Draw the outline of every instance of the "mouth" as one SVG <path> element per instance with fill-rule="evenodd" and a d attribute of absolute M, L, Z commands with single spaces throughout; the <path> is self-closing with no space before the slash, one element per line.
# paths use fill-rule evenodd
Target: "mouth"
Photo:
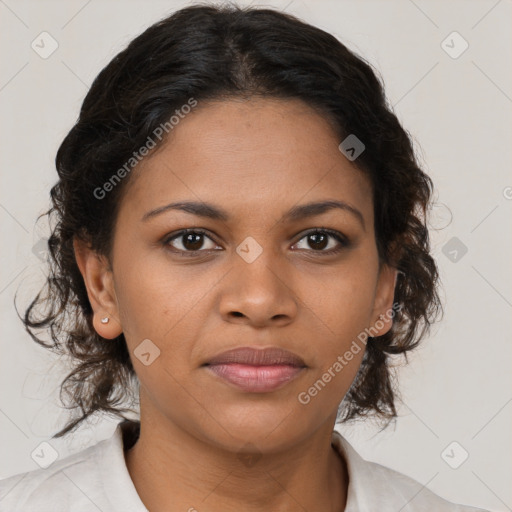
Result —
<path fill-rule="evenodd" d="M 281 388 L 296 378 L 307 367 L 301 358 L 289 351 L 278 348 L 255 349 L 248 347 L 243 347 L 225 352 L 211 359 L 202 366 L 217 377 L 245 392 L 258 393 L 270 392 Z"/>

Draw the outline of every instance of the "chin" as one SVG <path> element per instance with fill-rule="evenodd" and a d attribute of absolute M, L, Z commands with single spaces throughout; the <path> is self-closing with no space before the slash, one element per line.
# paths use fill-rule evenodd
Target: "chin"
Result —
<path fill-rule="evenodd" d="M 260 451 L 271 452 L 279 451 L 290 447 L 316 430 L 319 426 L 318 417 L 309 419 L 303 416 L 305 411 L 296 406 L 284 406 L 280 403 L 271 404 L 267 403 L 256 404 L 253 402 L 246 405 L 237 407 L 232 402 L 223 410 L 220 405 L 216 407 L 215 421 L 209 422 L 212 428 L 203 434 L 215 444 L 234 451 L 239 451 L 244 444 L 249 443 L 255 444 Z"/>

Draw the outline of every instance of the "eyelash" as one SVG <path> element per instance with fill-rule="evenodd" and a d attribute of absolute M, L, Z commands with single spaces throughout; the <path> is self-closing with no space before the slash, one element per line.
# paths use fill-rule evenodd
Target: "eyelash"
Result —
<path fill-rule="evenodd" d="M 331 255 L 336 254 L 349 247 L 350 243 L 348 239 L 342 234 L 336 231 L 326 228 L 321 227 L 312 229 L 307 232 L 299 239 L 297 243 L 311 234 L 315 234 L 319 233 L 326 234 L 336 239 L 341 245 L 340 247 L 326 251 L 324 250 L 311 250 L 311 252 L 327 255 Z M 192 233 L 204 235 L 214 242 L 217 243 L 208 233 L 207 231 L 200 228 L 187 228 L 189 229 L 184 229 L 170 236 L 166 237 L 163 241 L 164 246 L 168 247 L 171 241 Z M 218 249 L 206 250 L 184 251 L 180 249 L 173 249 L 170 251 L 185 257 L 192 257 L 197 256 L 197 253 L 204 252 L 215 251 Z"/>

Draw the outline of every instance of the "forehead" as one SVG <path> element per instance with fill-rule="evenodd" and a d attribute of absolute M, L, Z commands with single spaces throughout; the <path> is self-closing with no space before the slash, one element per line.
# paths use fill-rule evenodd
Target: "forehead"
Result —
<path fill-rule="evenodd" d="M 176 200 L 189 200 L 220 204 L 231 211 L 242 214 L 267 212 L 277 218 L 284 207 L 321 199 L 341 200 L 359 209 L 370 223 L 373 209 L 370 182 L 366 175 L 345 158 L 338 148 L 340 139 L 330 122 L 312 108 L 299 100 L 261 99 L 216 101 L 201 103 L 179 121 L 155 153 L 147 157 L 136 166 L 120 210 L 132 216 L 142 216 L 147 209 L 159 207 Z"/>

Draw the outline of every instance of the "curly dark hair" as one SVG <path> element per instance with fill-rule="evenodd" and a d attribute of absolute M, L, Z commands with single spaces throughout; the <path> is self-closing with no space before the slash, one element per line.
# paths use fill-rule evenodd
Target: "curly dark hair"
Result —
<path fill-rule="evenodd" d="M 415 348 L 443 309 L 438 294 L 438 270 L 430 252 L 427 216 L 433 188 L 431 179 L 420 169 L 409 135 L 401 126 L 385 96 L 383 82 L 369 64 L 333 36 L 292 16 L 272 9 L 196 4 L 178 11 L 149 27 L 126 47 L 98 74 L 83 102 L 78 119 L 57 150 L 56 164 L 59 180 L 51 189 L 52 207 L 44 214 L 53 222 L 49 241 L 49 278 L 27 309 L 22 320 L 31 337 L 46 348 L 71 356 L 76 364 L 61 385 L 61 400 L 64 391 L 71 403 L 69 409 L 80 409 L 81 415 L 52 437 L 60 437 L 73 430 L 88 417 L 98 411 L 126 419 L 121 405 L 138 382 L 123 333 L 113 340 L 105 340 L 93 329 L 91 304 L 74 255 L 73 240 L 77 237 L 111 261 L 112 233 L 123 191 L 132 178 L 128 176 L 100 200 L 95 193 L 175 110 L 192 97 L 199 101 L 254 96 L 301 100 L 330 119 L 341 140 L 353 133 L 365 144 L 365 150 L 353 163 L 370 178 L 373 190 L 376 242 L 380 260 L 399 270 L 394 299 L 400 305 L 388 334 L 369 339 L 360 369 L 340 408 L 338 419 L 343 422 L 368 415 L 389 421 L 397 416 L 395 404 L 397 390 L 392 373 L 392 357 Z M 53 343 L 47 344 L 34 331 L 47 329 Z"/>

